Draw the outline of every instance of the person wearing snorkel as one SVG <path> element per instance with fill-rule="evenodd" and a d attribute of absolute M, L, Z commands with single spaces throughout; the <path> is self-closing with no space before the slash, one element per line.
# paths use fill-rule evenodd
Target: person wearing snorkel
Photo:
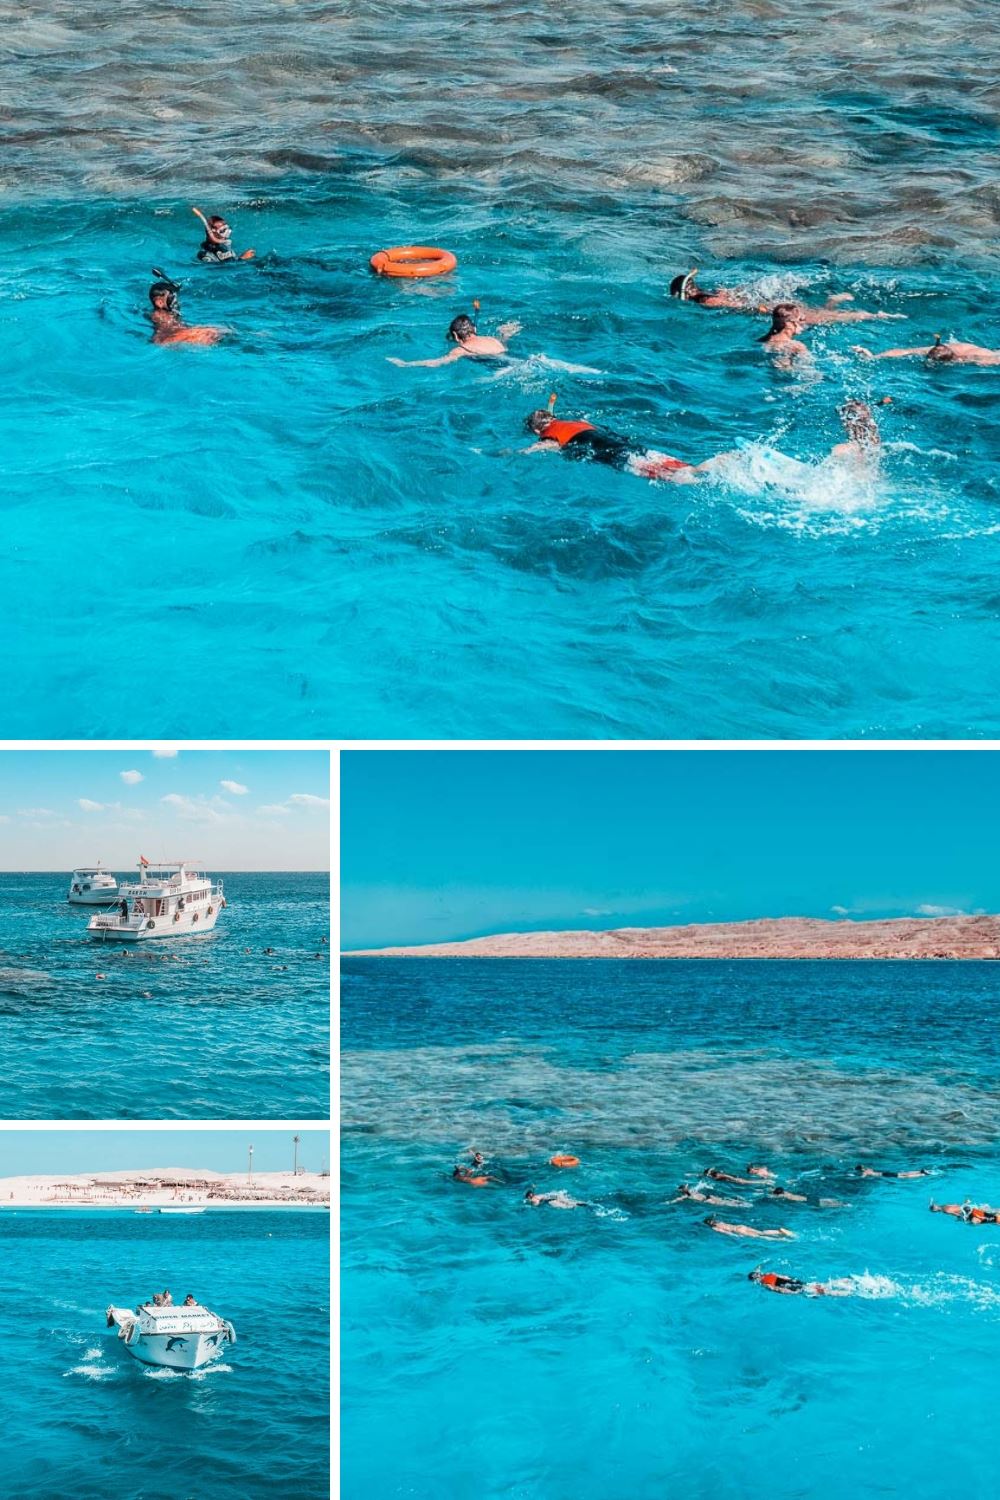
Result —
<path fill-rule="evenodd" d="M 201 221 L 205 229 L 205 237 L 197 253 L 197 260 L 206 263 L 223 263 L 253 259 L 256 251 L 251 248 L 237 255 L 232 246 L 232 229 L 221 215 L 206 216 L 199 208 L 192 206 L 192 211 Z"/>
<path fill-rule="evenodd" d="M 400 367 L 419 367 L 434 368 L 453 363 L 463 358 L 484 359 L 488 360 L 500 358 L 507 353 L 507 340 L 520 331 L 521 326 L 516 320 L 500 325 L 495 336 L 483 335 L 478 332 L 474 318 L 466 314 L 455 316 L 449 326 L 445 337 L 455 345 L 447 354 L 436 358 L 413 361 L 408 361 L 395 357 L 388 357 L 388 362 Z M 473 303 L 474 312 L 479 313 L 479 301 Z"/>
<path fill-rule="evenodd" d="M 867 468 L 876 468 L 880 457 L 881 435 L 873 411 L 867 403 L 860 400 L 849 400 L 839 407 L 838 414 L 848 440 L 835 445 L 831 451 L 831 457 L 860 465 Z M 891 398 L 885 396 L 878 404 L 882 405 L 891 404 Z"/>
<path fill-rule="evenodd" d="M 547 408 L 535 410 L 526 418 L 526 428 L 539 439 L 524 452 L 529 453 L 546 451 L 563 452 L 567 457 L 587 459 L 652 480 L 666 479 L 677 482 L 693 482 L 726 455 L 717 455 L 699 464 L 694 464 L 655 450 L 639 448 L 633 441 L 583 420 L 557 419 L 554 415 L 555 399 L 553 395 Z"/>
<path fill-rule="evenodd" d="M 698 273 L 697 267 L 689 272 L 675 277 L 669 285 L 670 296 L 708 308 L 724 308 L 746 312 L 771 313 L 771 305 L 757 303 L 744 294 L 734 289 L 718 288 L 709 292 L 699 287 L 695 279 Z M 906 315 L 842 308 L 838 304 L 854 300 L 849 292 L 831 295 L 822 308 L 797 304 L 803 325 L 902 319 Z"/>
<path fill-rule="evenodd" d="M 184 343 L 207 345 L 215 344 L 227 332 L 223 328 L 204 325 L 187 325 L 180 319 L 179 286 L 155 267 L 152 273 L 157 279 L 149 288 L 149 298 L 151 305 L 150 320 L 153 325 L 153 342 L 160 345 Z"/>
<path fill-rule="evenodd" d="M 852 351 L 869 360 L 914 357 L 921 357 L 930 362 L 943 364 L 958 363 L 982 366 L 1000 366 L 1000 351 L 966 342 L 950 340 L 943 341 L 939 334 L 932 345 L 892 349 L 877 353 L 863 346 L 854 346 Z"/>

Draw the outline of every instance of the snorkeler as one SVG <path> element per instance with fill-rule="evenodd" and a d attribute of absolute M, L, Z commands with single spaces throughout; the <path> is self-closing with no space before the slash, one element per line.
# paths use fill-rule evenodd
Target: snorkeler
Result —
<path fill-rule="evenodd" d="M 933 345 L 892 349 L 876 353 L 864 346 L 853 346 L 853 352 L 872 360 L 921 356 L 929 362 L 970 364 L 980 366 L 1000 366 L 1000 351 L 966 342 L 950 340 L 943 341 L 938 334 Z"/>
<path fill-rule="evenodd" d="M 967 1199 L 961 1204 L 938 1204 L 931 1200 L 929 1204 L 929 1211 L 943 1213 L 958 1218 L 967 1223 L 980 1224 L 995 1224 L 1000 1223 L 1000 1210 L 994 1209 L 987 1205 L 975 1206 Z"/>
<path fill-rule="evenodd" d="M 571 1197 L 563 1190 L 557 1190 L 545 1193 L 538 1193 L 533 1186 L 529 1186 L 524 1196 L 524 1202 L 533 1206 L 547 1206 L 557 1209 L 571 1209 L 587 1205 L 581 1200 L 576 1200 Z"/>
<path fill-rule="evenodd" d="M 856 1175 L 867 1178 L 912 1179 L 926 1176 L 931 1174 L 929 1169 L 916 1169 L 901 1171 L 895 1171 L 872 1168 L 859 1163 L 853 1169 Z"/>
<path fill-rule="evenodd" d="M 726 1172 L 718 1168 L 712 1167 L 705 1170 L 702 1175 L 707 1178 L 718 1181 L 741 1185 L 755 1186 L 757 1177 L 761 1174 L 758 1170 L 753 1176 L 741 1177 Z"/>
<path fill-rule="evenodd" d="M 474 1168 L 470 1168 L 460 1165 L 456 1165 L 453 1170 L 452 1179 L 471 1186 L 482 1187 L 495 1180 L 487 1175 L 477 1172 Z"/>
<path fill-rule="evenodd" d="M 881 437 L 875 417 L 870 406 L 863 401 L 854 399 L 846 402 L 838 408 L 838 414 L 847 437 L 847 441 L 835 445 L 831 451 L 831 457 L 860 464 L 870 468 L 876 466 L 880 457 Z M 892 398 L 884 397 L 878 404 L 890 404 Z"/>
<path fill-rule="evenodd" d="M 686 1183 L 681 1183 L 677 1190 L 677 1196 L 668 1202 L 673 1203 L 690 1201 L 718 1206 L 750 1207 L 750 1200 L 734 1197 L 727 1197 L 717 1194 L 707 1193 Z"/>
<path fill-rule="evenodd" d="M 771 313 L 771 305 L 761 304 L 735 289 L 718 288 L 710 292 L 702 290 L 694 280 L 698 273 L 696 268 L 686 274 L 676 276 L 669 285 L 670 295 L 709 308 L 719 307 L 748 312 Z M 898 314 L 841 308 L 840 303 L 854 301 L 851 293 L 840 293 L 829 296 L 823 307 L 813 307 L 797 302 L 804 325 L 844 322 L 880 321 L 905 319 L 906 314 Z"/>
<path fill-rule="evenodd" d="M 773 1240 L 795 1238 L 794 1232 L 785 1227 L 781 1227 L 770 1229 L 761 1229 L 748 1225 L 734 1224 L 719 1220 L 714 1216 L 709 1216 L 703 1221 L 705 1225 L 718 1233 L 739 1237 L 756 1238 Z"/>
<path fill-rule="evenodd" d="M 776 1185 L 767 1189 L 769 1195 L 782 1198 L 786 1201 L 803 1203 L 808 1201 L 807 1196 L 795 1193 L 784 1187 Z"/>
<path fill-rule="evenodd" d="M 588 459 L 651 480 L 667 479 L 682 482 L 692 482 L 726 455 L 717 455 L 699 464 L 694 464 L 655 450 L 642 449 L 629 439 L 596 426 L 585 420 L 565 420 L 554 418 L 554 396 L 546 409 L 537 409 L 526 418 L 526 427 L 540 440 L 524 451 L 529 453 L 543 451 L 563 451 L 568 457 Z"/>
<path fill-rule="evenodd" d="M 197 253 L 198 260 L 207 263 L 225 263 L 239 260 L 244 261 L 254 258 L 255 250 L 249 249 L 237 255 L 232 246 L 232 229 L 221 215 L 206 216 L 199 208 L 192 206 L 192 211 L 201 221 L 205 229 L 205 237 Z"/>
<path fill-rule="evenodd" d="M 771 329 L 759 341 L 768 353 L 780 357 L 783 363 L 788 364 L 795 358 L 813 359 L 810 350 L 796 337 L 806 326 L 802 308 L 797 303 L 778 303 L 771 311 L 772 323 Z"/>
<path fill-rule="evenodd" d="M 848 1288 L 835 1287 L 816 1282 L 807 1283 L 799 1279 L 772 1272 L 763 1272 L 755 1270 L 748 1273 L 748 1279 L 769 1290 L 781 1294 L 803 1294 L 811 1296 L 847 1296 L 851 1294 Z"/>
<path fill-rule="evenodd" d="M 466 314 L 461 314 L 452 319 L 445 338 L 456 345 L 446 355 L 426 360 L 408 361 L 395 357 L 388 357 L 388 361 L 399 367 L 422 367 L 433 368 L 453 363 L 462 358 L 485 359 L 498 359 L 507 353 L 507 341 L 520 331 L 521 325 L 515 321 L 499 325 L 496 336 L 480 335 L 474 318 Z M 473 302 L 474 312 L 479 313 L 479 302 Z"/>
<path fill-rule="evenodd" d="M 152 273 L 157 279 L 148 290 L 152 310 L 149 316 L 154 328 L 153 342 L 162 345 L 180 343 L 190 343 L 204 345 L 215 344 L 225 333 L 226 329 L 204 325 L 186 325 L 181 321 L 179 298 L 179 286 L 158 269 L 154 267 Z"/>

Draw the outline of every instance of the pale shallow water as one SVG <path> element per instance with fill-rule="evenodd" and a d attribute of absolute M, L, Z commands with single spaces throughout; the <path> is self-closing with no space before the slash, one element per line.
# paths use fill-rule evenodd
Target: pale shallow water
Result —
<path fill-rule="evenodd" d="M 949 1458 L 958 1429 L 969 1471 L 992 1472 L 992 1412 L 998 1393 L 994 1354 L 1000 1308 L 1000 1227 L 974 1227 L 928 1211 L 928 1201 L 1000 1201 L 996 1012 L 1000 967 L 989 963 L 345 960 L 343 990 L 343 1495 L 598 1500 L 620 1495 L 650 1500 L 680 1488 L 686 1495 L 820 1500 L 907 1493 L 943 1500 L 955 1493 Z M 678 1185 L 716 1164 L 738 1173 L 751 1161 L 766 1163 L 808 1203 L 780 1203 L 751 1187 L 718 1187 L 747 1200 L 744 1209 L 670 1203 Z M 746 1280 L 755 1266 L 839 1286 L 845 1298 L 776 1297 Z M 790 1242 L 740 1241 L 711 1234 L 701 1221 L 713 1211 L 729 1221 L 794 1230 Z M 479 1191 L 450 1181 L 451 1165 L 472 1146 L 484 1151 L 497 1183 Z M 563 1212 L 523 1204 L 526 1186 L 566 1190 L 586 1206 Z M 933 1175 L 912 1181 L 861 1180 L 851 1170 L 859 1160 L 893 1170 L 927 1167 Z M 562 1172 L 547 1165 L 555 1151 L 578 1154 L 581 1167 Z"/>
<path fill-rule="evenodd" d="M 937 331 L 997 345 L 998 85 L 990 0 L 869 5 L 816 0 L 787 14 L 775 4 L 531 7 L 507 3 L 328 5 L 109 6 L 95 1 L 8 16 L 3 117 L 0 432 L 5 461 L 0 591 L 9 640 L 6 729 L 15 734 L 659 735 L 975 735 L 998 732 L 996 371 L 860 363 L 853 327 L 813 331 L 816 368 L 808 379 L 774 372 L 756 348 L 757 320 L 678 307 L 665 293 L 671 275 L 692 265 L 765 296 L 853 291 L 860 306 L 907 314 L 908 320 L 859 330 L 873 346 L 930 341 Z M 557 388 L 562 415 L 581 414 L 688 459 L 738 447 L 742 456 L 713 484 L 680 489 L 549 457 L 524 457 L 523 417 Z M 398 370 L 385 360 L 442 353 L 446 323 L 480 297 L 484 328 L 518 317 L 517 362 L 504 369 Z M 843 398 L 890 396 L 883 475 L 867 484 L 825 465 Z M 150 265 L 183 277 L 185 315 L 236 330 L 215 350 L 151 348 L 143 313 Z M 460 256 L 456 275 L 427 283 L 378 283 L 366 266 L 373 249 L 398 241 L 445 243 Z M 191 201 L 230 215 L 238 247 L 257 245 L 256 266 L 199 268 Z"/>

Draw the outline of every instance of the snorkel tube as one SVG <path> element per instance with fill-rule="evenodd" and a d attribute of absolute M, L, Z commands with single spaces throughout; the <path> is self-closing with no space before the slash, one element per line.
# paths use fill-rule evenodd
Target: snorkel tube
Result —
<path fill-rule="evenodd" d="M 154 303 L 155 294 L 167 293 L 167 310 L 175 315 L 179 310 L 179 293 L 181 289 L 180 285 L 170 278 L 160 269 L 155 267 L 151 269 L 151 274 L 157 279 L 149 290 L 150 301 Z"/>
<path fill-rule="evenodd" d="M 679 297 L 682 302 L 688 299 L 691 284 L 698 273 L 698 268 L 694 267 L 684 277 L 681 283 L 679 293 Z"/>

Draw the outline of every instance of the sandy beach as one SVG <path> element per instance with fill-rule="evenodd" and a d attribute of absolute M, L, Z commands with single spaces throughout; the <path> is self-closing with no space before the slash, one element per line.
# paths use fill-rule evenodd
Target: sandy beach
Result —
<path fill-rule="evenodd" d="M 990 915 L 923 917 L 869 921 L 833 920 L 791 917 L 740 922 L 647 928 L 622 928 L 605 931 L 547 931 L 499 934 L 457 942 L 356 951 L 345 956 L 380 956 L 484 958 L 795 959 L 957 959 L 976 960 L 1000 958 L 1000 917 Z"/>
<path fill-rule="evenodd" d="M 125 1170 L 89 1175 L 0 1177 L 0 1207 L 64 1208 L 83 1207 L 116 1208 L 292 1208 L 311 1207 L 330 1208 L 330 1177 L 316 1172 L 254 1172 L 251 1184 L 246 1173 L 228 1174 L 184 1168 L 160 1169 L 147 1171 Z"/>

